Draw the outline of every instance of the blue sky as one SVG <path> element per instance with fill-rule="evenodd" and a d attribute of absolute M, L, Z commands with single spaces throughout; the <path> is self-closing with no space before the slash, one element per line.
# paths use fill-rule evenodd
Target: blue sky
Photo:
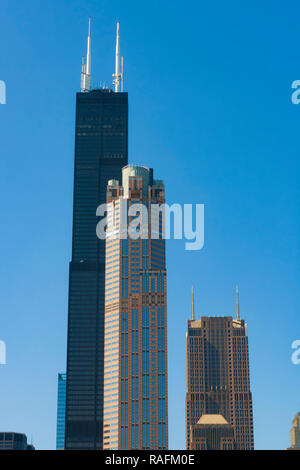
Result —
<path fill-rule="evenodd" d="M 7 365 L 0 367 L 0 430 L 25 432 L 39 449 L 55 448 L 57 372 L 65 370 L 67 314 L 68 266 L 70 260 L 73 174 L 75 92 L 79 90 L 81 57 L 85 53 L 88 17 L 92 16 L 92 67 L 94 84 L 110 84 L 113 71 L 116 21 L 120 21 L 121 46 L 125 61 L 125 88 L 129 93 L 129 159 L 131 163 L 145 164 L 154 168 L 156 177 L 165 180 L 168 203 L 205 203 L 205 247 L 199 252 L 185 251 L 183 241 L 169 241 L 167 255 L 168 277 L 169 379 L 169 436 L 171 448 L 184 448 L 185 350 L 186 321 L 189 315 L 191 285 L 196 289 L 196 314 L 232 315 L 235 308 L 235 284 L 239 283 L 241 314 L 248 322 L 256 449 L 281 449 L 288 446 L 291 421 L 299 408 L 300 367 L 291 363 L 291 342 L 300 338 L 299 203 L 300 106 L 291 104 L 291 82 L 300 78 L 299 21 L 300 8 L 296 1 L 238 2 L 158 1 L 58 0 L 30 1 L 2 0 L 0 24 L 0 77 L 7 85 L 7 105 L 0 105 L 1 145 L 0 173 L 1 253 L 0 276 L 0 339 L 7 343 Z"/>

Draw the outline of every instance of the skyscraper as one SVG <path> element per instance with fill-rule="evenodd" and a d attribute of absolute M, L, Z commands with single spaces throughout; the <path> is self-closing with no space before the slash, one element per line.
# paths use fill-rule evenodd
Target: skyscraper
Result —
<path fill-rule="evenodd" d="M 163 223 L 163 214 L 154 211 L 154 204 L 163 205 L 165 198 L 163 181 L 153 179 L 153 169 L 128 165 L 123 170 L 122 182 L 114 180 L 109 181 L 107 192 L 108 209 L 106 251 L 105 320 L 104 412 L 104 449 L 168 449 L 167 424 L 167 335 L 165 241 L 162 237 Z M 141 204 L 145 211 L 136 227 L 137 239 L 133 234 L 130 228 L 136 219 L 135 211 L 141 211 Z M 123 238 L 129 224 L 129 236 Z"/>
<path fill-rule="evenodd" d="M 28 444 L 26 435 L 22 433 L 8 432 L 0 432 L 0 450 L 35 450 L 35 448 L 32 444 Z"/>
<path fill-rule="evenodd" d="M 198 320 L 195 320 L 194 308 L 192 308 L 192 319 L 188 320 L 186 350 L 187 373 L 186 410 L 186 443 L 187 449 L 191 449 L 191 434 L 202 415 L 220 415 L 234 428 L 234 444 L 236 450 L 253 449 L 254 445 L 253 430 L 252 401 L 250 384 L 247 327 L 244 320 L 240 319 L 239 311 L 238 292 L 237 290 L 237 314 L 235 320 L 231 316 L 225 317 L 202 317 Z"/>
<path fill-rule="evenodd" d="M 234 450 L 234 431 L 233 426 L 228 423 L 222 415 L 218 414 L 203 414 L 197 423 L 192 426 L 191 425 L 190 447 L 191 450 Z"/>
<path fill-rule="evenodd" d="M 290 450 L 300 450 L 300 412 L 298 412 L 293 420 L 292 424 L 292 428 L 290 432 L 291 440 L 291 447 L 287 449 Z"/>
<path fill-rule="evenodd" d="M 72 257 L 69 270 L 68 340 L 67 355 L 66 420 L 65 449 L 101 449 L 103 444 L 103 383 L 104 335 L 105 241 L 97 238 L 96 231 L 97 222 L 96 209 L 101 203 L 105 203 L 107 182 L 112 178 L 121 179 L 121 170 L 128 160 L 128 94 L 120 91 L 123 87 L 123 77 L 119 64 L 119 25 L 117 26 L 116 69 L 114 76 L 114 89 L 93 89 L 91 82 L 91 34 L 89 21 L 88 45 L 86 62 L 82 62 L 81 91 L 76 94 L 75 157 L 74 180 Z"/>
<path fill-rule="evenodd" d="M 56 450 L 60 450 L 64 449 L 65 437 L 65 420 L 66 398 L 66 373 L 59 373 L 58 376 L 57 400 L 57 422 L 56 445 Z"/>

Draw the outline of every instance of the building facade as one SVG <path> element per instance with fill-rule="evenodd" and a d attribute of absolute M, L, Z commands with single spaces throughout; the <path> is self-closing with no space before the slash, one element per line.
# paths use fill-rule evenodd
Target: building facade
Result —
<path fill-rule="evenodd" d="M 8 432 L 0 432 L 0 450 L 35 450 L 35 448 L 32 444 L 28 444 L 27 441 L 27 437 L 26 435 L 22 433 Z"/>
<path fill-rule="evenodd" d="M 194 320 L 194 312 L 192 316 L 192 320 L 188 320 L 187 329 L 186 355 L 187 375 L 186 408 L 186 443 L 187 449 L 191 449 L 191 428 L 197 424 L 203 414 L 219 414 L 234 428 L 235 449 L 240 450 L 254 449 L 252 402 L 252 395 L 250 389 L 250 380 L 248 346 L 247 328 L 244 320 L 240 320 L 237 302 L 237 318 L 227 317 L 203 317 L 199 320 Z"/>
<path fill-rule="evenodd" d="M 144 167 L 128 166 L 123 169 L 122 186 L 119 180 L 110 181 L 107 190 L 108 215 L 107 220 L 105 306 L 105 352 L 104 377 L 104 449 L 168 449 L 167 389 L 167 337 L 165 241 L 162 237 L 163 218 L 161 213 L 154 213 L 153 204 L 163 204 L 165 199 L 163 182 L 153 180 L 153 170 Z M 139 224 L 135 225 L 136 211 L 142 205 L 145 210 Z M 131 226 L 136 228 L 137 237 L 131 233 Z"/>
<path fill-rule="evenodd" d="M 190 443 L 190 450 L 235 450 L 234 431 L 233 426 L 228 423 L 223 416 L 217 414 L 211 415 L 204 414 L 195 425 L 191 426 Z"/>
<path fill-rule="evenodd" d="M 292 428 L 290 432 L 291 440 L 291 447 L 287 449 L 290 450 L 300 450 L 300 412 L 298 412 L 293 420 L 292 424 Z"/>
<path fill-rule="evenodd" d="M 106 200 L 106 190 L 108 179 L 121 178 L 121 169 L 127 163 L 128 153 L 128 100 L 127 93 L 116 93 L 111 90 L 93 90 L 89 92 L 77 93 L 76 110 L 75 160 L 72 257 L 69 274 L 69 303 L 68 326 L 66 417 L 65 449 L 102 449 L 103 409 L 103 369 L 104 347 L 104 307 L 105 265 L 105 241 L 97 238 L 96 227 L 98 220 L 96 213 L 97 207 Z"/>
<path fill-rule="evenodd" d="M 66 398 L 66 373 L 59 373 L 58 376 L 57 399 L 57 421 L 56 444 L 56 450 L 60 450 L 64 449 L 65 445 L 65 420 Z"/>

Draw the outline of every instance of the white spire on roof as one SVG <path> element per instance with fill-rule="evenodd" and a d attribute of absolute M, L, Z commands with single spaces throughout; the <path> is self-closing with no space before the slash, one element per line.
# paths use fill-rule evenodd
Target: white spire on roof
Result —
<path fill-rule="evenodd" d="M 81 91 L 83 92 L 90 91 L 91 87 L 91 19 L 89 16 L 89 27 L 88 32 L 87 47 L 87 51 L 86 64 L 83 57 L 82 63 L 81 80 Z"/>
<path fill-rule="evenodd" d="M 119 28 L 119 21 L 117 22 L 116 43 L 115 66 L 115 73 L 111 76 L 113 76 L 113 84 L 115 88 L 115 92 L 120 92 L 120 84 L 121 86 L 121 91 L 123 91 L 123 56 L 122 58 L 122 62 L 121 73 L 120 70 L 120 49 Z"/>

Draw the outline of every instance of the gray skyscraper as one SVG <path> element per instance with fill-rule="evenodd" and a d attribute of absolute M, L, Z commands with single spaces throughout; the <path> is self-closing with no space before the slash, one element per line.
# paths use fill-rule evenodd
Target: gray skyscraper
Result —
<path fill-rule="evenodd" d="M 74 183 L 72 256 L 69 272 L 68 338 L 67 357 L 66 418 L 65 441 L 65 449 L 102 449 L 103 441 L 103 378 L 104 356 L 104 298 L 105 276 L 105 241 L 97 238 L 96 233 L 97 218 L 96 210 L 99 205 L 106 202 L 106 191 L 108 180 L 113 179 L 121 180 L 121 169 L 128 163 L 128 94 L 122 92 L 123 84 L 123 74 L 120 70 L 119 41 L 119 24 L 117 30 L 116 71 L 114 75 L 114 89 L 93 89 L 91 85 L 91 41 L 89 24 L 88 50 L 86 63 L 82 63 L 81 90 L 76 97 L 75 156 Z"/>

